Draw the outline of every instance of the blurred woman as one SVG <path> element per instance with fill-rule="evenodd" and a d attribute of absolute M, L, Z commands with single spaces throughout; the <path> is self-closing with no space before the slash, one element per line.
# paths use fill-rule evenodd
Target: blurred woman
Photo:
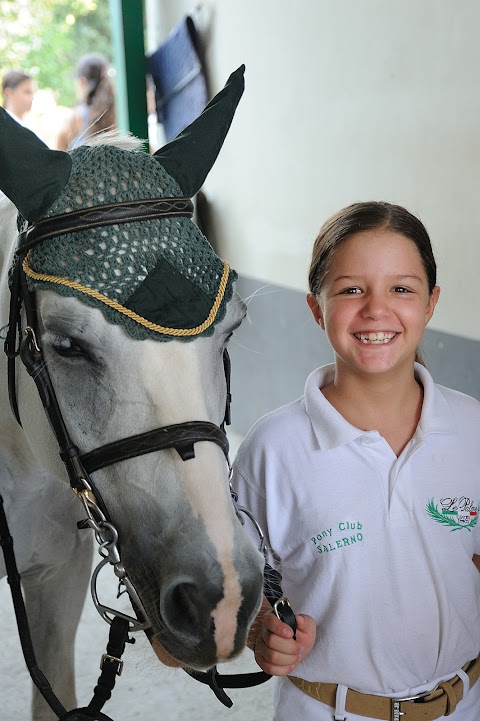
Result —
<path fill-rule="evenodd" d="M 67 150 L 89 137 L 101 131 L 114 128 L 116 123 L 115 116 L 114 90 L 109 75 L 109 64 L 105 57 L 99 54 L 88 54 L 81 58 L 76 69 L 76 87 L 79 103 L 75 106 L 58 133 L 56 144 L 57 149 Z"/>

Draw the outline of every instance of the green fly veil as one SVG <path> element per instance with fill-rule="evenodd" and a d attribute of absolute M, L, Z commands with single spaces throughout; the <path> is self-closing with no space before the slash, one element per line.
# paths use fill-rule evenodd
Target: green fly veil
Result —
<path fill-rule="evenodd" d="M 29 287 L 52 289 L 63 295 L 75 296 L 91 306 L 100 308 L 110 322 L 123 325 L 131 336 L 166 341 L 174 338 L 186 340 L 213 333 L 215 326 L 224 316 L 236 275 L 217 255 L 192 219 L 190 198 L 199 190 L 216 159 L 228 131 L 244 87 L 242 66 L 230 76 L 225 87 L 211 101 L 200 116 L 174 140 L 151 156 L 140 150 L 125 150 L 110 144 L 83 145 L 67 153 L 51 150 L 31 132 L 17 123 L 0 108 L 0 189 L 10 198 L 30 227 L 26 237 L 38 239 L 22 262 Z"/>

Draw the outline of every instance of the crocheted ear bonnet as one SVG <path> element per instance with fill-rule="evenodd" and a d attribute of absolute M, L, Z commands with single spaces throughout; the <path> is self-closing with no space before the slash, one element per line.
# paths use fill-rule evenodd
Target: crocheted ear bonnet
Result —
<path fill-rule="evenodd" d="M 36 136 L 20 126 L 5 113 L 0 113 L 0 187 L 31 225 L 25 241 L 36 238 L 23 263 L 30 289 L 47 288 L 64 295 L 76 296 L 89 305 L 100 308 L 110 322 L 123 325 L 130 335 L 138 339 L 149 338 L 162 341 L 177 339 L 189 340 L 202 335 L 211 335 L 216 324 L 224 317 L 237 275 L 216 254 L 191 217 L 191 197 L 198 191 L 215 160 L 226 136 L 243 89 L 243 66 L 231 75 L 224 89 L 209 103 L 200 117 L 173 141 L 152 156 L 140 150 L 127 151 L 110 144 L 77 147 L 69 153 L 51 151 Z"/>

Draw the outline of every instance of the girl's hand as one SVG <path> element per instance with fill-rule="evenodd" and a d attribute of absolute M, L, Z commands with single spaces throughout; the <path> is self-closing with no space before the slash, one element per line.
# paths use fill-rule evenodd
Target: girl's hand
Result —
<path fill-rule="evenodd" d="M 296 633 L 296 640 L 293 639 L 293 631 L 287 624 L 281 621 L 272 611 L 262 616 L 261 625 L 261 630 L 256 639 L 254 652 L 256 661 L 262 670 L 271 675 L 280 676 L 291 674 L 298 665 L 310 652 L 315 642 L 316 634 L 316 626 L 313 618 L 307 615 L 296 615 L 297 628 Z"/>

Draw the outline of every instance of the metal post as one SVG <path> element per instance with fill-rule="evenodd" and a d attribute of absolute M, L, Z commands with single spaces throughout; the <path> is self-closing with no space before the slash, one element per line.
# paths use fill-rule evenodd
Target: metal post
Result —
<path fill-rule="evenodd" d="M 143 4 L 142 0 L 109 0 L 112 25 L 112 34 L 114 54 L 114 66 L 116 70 L 116 101 L 117 123 L 119 128 L 130 131 L 135 135 L 147 141 L 148 135 L 146 96 L 146 67 L 144 41 L 144 27 Z"/>

